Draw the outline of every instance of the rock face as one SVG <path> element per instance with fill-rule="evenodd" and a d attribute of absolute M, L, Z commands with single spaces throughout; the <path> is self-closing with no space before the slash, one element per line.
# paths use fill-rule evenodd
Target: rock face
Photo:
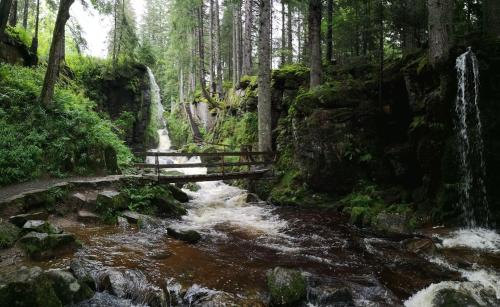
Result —
<path fill-rule="evenodd" d="M 57 307 L 75 304 L 92 297 L 94 292 L 85 285 L 79 283 L 71 273 L 59 270 L 43 272 L 40 268 L 36 267 L 30 268 L 23 268 L 0 278 L 0 301 L 3 306 L 19 306 L 42 307 Z"/>
<path fill-rule="evenodd" d="M 35 259 L 44 259 L 49 258 L 72 251 L 79 246 L 72 234 L 63 233 L 65 234 L 51 234 L 35 232 L 30 232 L 19 240 L 19 243 L 22 249 L 31 257 Z"/>
<path fill-rule="evenodd" d="M 277 267 L 267 273 L 267 283 L 271 299 L 271 304 L 275 306 L 296 306 L 307 297 L 307 286 L 305 278 L 302 275 L 300 271 Z"/>
<path fill-rule="evenodd" d="M 55 226 L 46 221 L 38 220 L 28 220 L 23 226 L 23 231 L 28 232 L 34 231 L 35 232 L 51 234 L 58 234 L 62 233 L 62 230 L 61 230 Z"/>
<path fill-rule="evenodd" d="M 189 244 L 194 244 L 198 243 L 201 239 L 201 235 L 197 232 L 193 230 L 185 231 L 178 231 L 174 229 L 170 228 L 167 228 L 168 235 L 178 240 L 183 241 Z"/>
<path fill-rule="evenodd" d="M 26 45 L 19 40 L 15 38 L 8 36 L 2 36 L 0 39 L 0 62 L 27 66 L 35 65 L 37 61 L 37 56 L 31 53 Z"/>
<path fill-rule="evenodd" d="M 13 224 L 19 227 L 23 227 L 27 221 L 32 220 L 46 220 L 48 217 L 48 213 L 44 212 L 33 212 L 35 213 L 30 213 L 13 216 L 9 218 L 9 221 Z"/>
<path fill-rule="evenodd" d="M 12 224 L 4 221 L 0 219 L 0 249 L 12 247 L 15 243 L 17 240 L 21 232 L 19 228 Z"/>

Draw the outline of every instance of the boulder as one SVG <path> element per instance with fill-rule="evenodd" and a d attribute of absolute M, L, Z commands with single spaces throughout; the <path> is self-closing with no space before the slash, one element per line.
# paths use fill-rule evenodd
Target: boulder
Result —
<path fill-rule="evenodd" d="M 167 234 L 177 240 L 183 241 L 189 244 L 194 244 L 198 243 L 201 239 L 201 235 L 196 231 L 192 230 L 184 231 L 178 231 L 171 228 L 167 228 Z"/>
<path fill-rule="evenodd" d="M 311 288 L 309 295 L 311 301 L 312 301 L 318 306 L 354 306 L 353 296 L 351 291 L 349 288 L 342 285 L 337 286 L 329 285 L 327 286 L 322 286 Z"/>
<path fill-rule="evenodd" d="M 409 251 L 416 254 L 431 255 L 436 254 L 434 253 L 438 250 L 434 242 L 431 238 L 417 238 L 415 239 L 410 239 L 405 241 L 404 244 L 405 248 Z"/>
<path fill-rule="evenodd" d="M 189 198 L 187 194 L 179 188 L 174 185 L 168 185 L 168 187 L 174 198 L 175 199 L 180 202 L 182 203 L 186 203 L 189 202 Z"/>
<path fill-rule="evenodd" d="M 43 259 L 50 258 L 72 251 L 78 247 L 78 243 L 76 242 L 75 237 L 71 234 L 63 233 L 65 234 L 51 234 L 35 232 L 33 231 L 22 237 L 19 241 L 21 248 L 31 257 L 35 259 Z"/>
<path fill-rule="evenodd" d="M 307 285 L 305 277 L 298 270 L 288 269 L 280 267 L 277 267 L 267 272 L 267 284 L 270 295 L 272 305 L 277 306 L 294 306 L 299 305 L 302 301 L 306 299 L 307 293 Z"/>
<path fill-rule="evenodd" d="M 477 302 L 469 293 L 453 289 L 443 289 L 438 291 L 432 301 L 432 306 L 437 307 L 450 307 L 461 306 L 474 307 L 478 307 L 483 306 Z"/>
<path fill-rule="evenodd" d="M 127 197 L 123 194 L 119 192 L 110 190 L 100 192 L 97 196 L 97 208 L 102 211 L 109 210 L 117 211 L 124 210 L 128 209 L 128 202 Z"/>
<path fill-rule="evenodd" d="M 202 188 L 196 183 L 188 183 L 184 185 L 183 188 L 188 190 L 192 192 L 197 192 Z"/>
<path fill-rule="evenodd" d="M 118 226 L 122 228 L 126 228 L 130 227 L 130 225 L 127 219 L 121 216 L 117 217 L 117 222 Z"/>
<path fill-rule="evenodd" d="M 97 223 L 101 221 L 101 217 L 91 212 L 84 210 L 79 210 L 77 216 L 77 217 L 80 222 L 89 223 Z"/>
<path fill-rule="evenodd" d="M 136 224 L 139 228 L 140 229 L 154 229 L 160 226 L 161 226 L 162 222 L 161 220 L 148 215 L 142 214 L 136 212 L 130 211 L 126 211 L 122 213 L 122 218 L 124 218 L 128 223 L 132 224 Z"/>
<path fill-rule="evenodd" d="M 156 207 L 159 215 L 163 217 L 174 218 L 179 218 L 182 216 L 187 214 L 187 210 L 180 204 L 178 200 L 174 198 L 173 194 L 168 190 L 164 192 L 155 196 L 152 200 L 152 205 Z M 180 191 L 183 193 L 185 192 Z"/>
<path fill-rule="evenodd" d="M 68 202 L 77 209 L 81 209 L 83 208 L 89 210 L 95 210 L 97 202 L 97 193 L 90 193 L 76 192 L 71 195 Z"/>
<path fill-rule="evenodd" d="M 121 217 L 125 218 L 127 222 L 133 224 L 137 224 L 143 215 L 139 213 L 130 211 L 126 211 L 121 213 Z"/>
<path fill-rule="evenodd" d="M 15 243 L 17 240 L 20 234 L 20 229 L 14 225 L 0 219 L 0 249 L 12 247 Z"/>
<path fill-rule="evenodd" d="M 401 213 L 392 213 L 382 212 L 377 215 L 372 222 L 372 226 L 378 231 L 386 233 L 401 234 L 405 234 L 410 232 L 409 227 L 409 218 L 407 214 Z"/>
<path fill-rule="evenodd" d="M 69 272 L 61 270 L 54 270 L 50 271 L 47 271 L 46 274 L 49 279 L 52 283 L 52 286 L 57 296 L 63 305 L 69 305 L 83 301 L 88 299 L 92 297 L 94 293 L 92 289 L 85 283 L 81 283 Z"/>
<path fill-rule="evenodd" d="M 246 203 L 256 203 L 261 202 L 261 200 L 258 195 L 257 195 L 253 193 L 248 193 L 246 197 Z"/>
<path fill-rule="evenodd" d="M 198 286 L 199 285 L 195 284 L 186 291 L 183 299 L 187 305 L 195 307 L 200 307 L 223 306 L 238 306 L 242 305 L 236 300 L 234 296 L 226 292 L 218 291 Z"/>
<path fill-rule="evenodd" d="M 23 231 L 28 232 L 32 232 L 32 231 L 41 233 L 54 234 L 58 234 L 62 233 L 62 230 L 46 221 L 40 220 L 30 220 L 25 223 L 23 227 Z"/>
<path fill-rule="evenodd" d="M 48 216 L 48 212 L 36 212 L 32 213 L 22 214 L 10 217 L 9 220 L 11 223 L 19 227 L 23 227 L 23 226 L 27 221 L 32 220 L 47 220 Z"/>

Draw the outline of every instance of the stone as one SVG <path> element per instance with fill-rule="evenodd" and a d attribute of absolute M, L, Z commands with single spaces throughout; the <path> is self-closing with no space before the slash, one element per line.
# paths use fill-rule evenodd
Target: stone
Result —
<path fill-rule="evenodd" d="M 121 217 L 125 218 L 127 222 L 133 224 L 137 224 L 143 215 L 139 213 L 131 211 L 126 211 L 121 213 Z"/>
<path fill-rule="evenodd" d="M 168 235 L 178 240 L 183 241 L 189 244 L 194 244 L 198 243 L 201 239 L 201 235 L 196 231 L 192 230 L 184 231 L 178 231 L 174 229 L 170 228 L 167 228 L 167 231 Z"/>
<path fill-rule="evenodd" d="M 261 202 L 261 200 L 258 195 L 257 195 L 253 193 L 248 193 L 246 197 L 246 203 L 256 203 Z"/>
<path fill-rule="evenodd" d="M 103 211 L 111 209 L 115 211 L 118 210 L 124 210 L 128 209 L 128 203 L 127 199 L 125 195 L 119 192 L 110 190 L 100 192 L 97 196 L 97 205 L 98 209 Z"/>
<path fill-rule="evenodd" d="M 404 244 L 405 248 L 409 251 L 416 254 L 432 255 L 436 253 L 437 249 L 437 248 L 434 242 L 431 238 L 422 238 L 420 239 L 410 239 L 405 241 Z"/>
<path fill-rule="evenodd" d="M 354 306 L 353 296 L 351 290 L 347 287 L 342 285 L 336 286 L 329 286 L 321 286 L 312 288 L 309 294 L 311 302 L 312 301 L 318 306 L 338 306 L 336 305 L 345 306 Z"/>
<path fill-rule="evenodd" d="M 30 220 L 25 223 L 22 230 L 28 232 L 33 231 L 41 233 L 54 234 L 58 234 L 62 233 L 62 230 L 46 221 L 38 220 Z"/>
<path fill-rule="evenodd" d="M 130 225 L 127 219 L 121 216 L 117 217 L 117 222 L 118 226 L 122 228 L 126 228 L 130 227 Z"/>
<path fill-rule="evenodd" d="M 307 293 L 307 285 L 305 277 L 297 270 L 290 269 L 279 267 L 277 267 L 267 272 L 267 284 L 270 295 L 272 305 L 279 306 L 294 306 L 299 305 L 302 301 L 306 299 Z"/>
<path fill-rule="evenodd" d="M 96 209 L 97 199 L 97 194 L 96 192 L 92 193 L 89 193 L 77 192 L 72 194 L 69 198 L 68 202 L 72 205 L 77 209 L 81 209 L 94 210 Z"/>
<path fill-rule="evenodd" d="M 393 213 L 381 212 L 374 218 L 372 227 L 378 231 L 386 233 L 403 234 L 410 233 L 409 226 L 408 228 L 409 219 L 407 215 L 402 213 Z"/>
<path fill-rule="evenodd" d="M 438 291 L 432 301 L 432 306 L 437 307 L 450 307 L 461 306 L 474 307 L 478 307 L 483 306 L 477 302 L 470 294 L 453 289 L 443 289 Z"/>
<path fill-rule="evenodd" d="M 23 226 L 27 221 L 32 220 L 47 220 L 48 216 L 48 212 L 33 212 L 35 213 L 19 214 L 21 215 L 11 216 L 9 219 L 10 222 L 15 225 L 19 227 L 23 227 Z"/>
<path fill-rule="evenodd" d="M 21 232 L 19 228 L 12 224 L 7 222 L 0 219 L 0 249 L 7 248 L 9 248 L 13 246 L 17 240 Z"/>
<path fill-rule="evenodd" d="M 91 212 L 83 210 L 79 210 L 77 216 L 78 220 L 85 223 L 97 223 L 101 221 L 101 217 Z"/>
<path fill-rule="evenodd" d="M 188 190 L 192 192 L 197 192 L 202 188 L 196 183 L 188 183 L 184 185 L 183 188 Z"/>
<path fill-rule="evenodd" d="M 179 203 L 169 191 L 165 191 L 165 192 L 155 196 L 152 200 L 152 205 L 157 208 L 158 215 L 169 218 L 179 218 L 182 216 L 187 214 L 187 210 Z"/>
<path fill-rule="evenodd" d="M 174 198 L 178 201 L 182 203 L 186 203 L 189 202 L 189 198 L 187 194 L 179 188 L 174 185 L 168 185 L 168 187 Z"/>
<path fill-rule="evenodd" d="M 61 270 L 53 270 L 46 272 L 47 277 L 52 281 L 52 285 L 55 292 L 58 297 L 63 305 L 69 305 L 77 303 L 88 299 L 92 297 L 94 293 L 90 287 L 86 283 L 81 283 L 69 272 Z"/>
<path fill-rule="evenodd" d="M 220 306 L 242 306 L 235 298 L 234 296 L 228 293 L 214 290 L 198 286 L 199 285 L 195 284 L 186 291 L 183 300 L 189 304 L 189 306 L 203 307 Z"/>
<path fill-rule="evenodd" d="M 20 246 L 31 258 L 40 259 L 52 258 L 58 255 L 72 251 L 78 247 L 75 237 L 71 234 L 63 233 L 65 234 L 51 234 L 35 232 L 30 232 L 19 240 Z"/>

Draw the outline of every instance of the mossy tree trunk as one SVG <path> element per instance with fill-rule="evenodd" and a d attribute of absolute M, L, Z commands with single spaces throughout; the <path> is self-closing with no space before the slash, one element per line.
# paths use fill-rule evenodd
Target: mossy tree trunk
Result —
<path fill-rule="evenodd" d="M 320 85 L 322 82 L 322 68 L 321 45 L 321 30 L 322 8 L 322 0 L 309 0 L 309 15 L 308 19 L 309 31 L 309 41 L 308 41 L 310 53 L 310 65 L 311 69 L 310 78 L 310 87 L 313 88 Z"/>
<path fill-rule="evenodd" d="M 9 24 L 11 27 L 15 27 L 17 26 L 18 16 L 18 2 L 17 0 L 13 0 L 11 7 L 11 9 L 9 19 Z"/>
<path fill-rule="evenodd" d="M 13 0 L 1 0 L 0 5 L 0 35 L 4 34 L 5 29 L 7 25 L 11 9 L 12 4 Z"/>
<path fill-rule="evenodd" d="M 258 116 L 259 150 L 264 151 L 272 151 L 272 133 L 271 102 L 271 0 L 261 0 L 259 6 L 260 11 L 259 30 L 259 65 L 258 88 Z"/>
<path fill-rule="evenodd" d="M 28 0 L 24 0 L 23 17 L 22 25 L 24 29 L 27 29 L 28 24 L 29 12 L 29 7 L 30 1 Z"/>
<path fill-rule="evenodd" d="M 69 11 L 71 6 L 74 2 L 74 0 L 60 0 L 59 7 L 55 25 L 53 35 L 49 56 L 48 65 L 41 93 L 41 101 L 44 106 L 51 107 L 53 103 L 54 88 L 59 74 L 61 61 L 64 57 L 64 47 L 65 26 L 70 16 Z"/>

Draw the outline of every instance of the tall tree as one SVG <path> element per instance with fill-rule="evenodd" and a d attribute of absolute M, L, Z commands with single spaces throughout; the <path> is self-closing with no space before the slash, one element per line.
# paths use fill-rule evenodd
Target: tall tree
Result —
<path fill-rule="evenodd" d="M 292 20 L 293 16 L 292 7 L 291 3 L 289 2 L 287 6 L 287 45 L 288 43 L 287 50 L 287 63 L 291 64 L 293 61 L 293 35 Z"/>
<path fill-rule="evenodd" d="M 258 124 L 259 146 L 259 150 L 264 151 L 272 151 L 272 120 L 271 113 L 272 109 L 271 104 L 271 25 L 271 0 L 260 0 L 259 9 L 260 14 L 259 25 L 259 65 L 258 88 Z"/>
<path fill-rule="evenodd" d="M 310 65 L 311 69 L 310 76 L 310 87 L 312 88 L 317 86 L 322 83 L 322 68 L 321 45 L 321 30 L 322 8 L 322 0 L 309 0 L 308 27 L 309 25 L 309 38 L 308 42 L 310 53 Z"/>
<path fill-rule="evenodd" d="M 74 0 L 60 0 L 59 7 L 53 33 L 53 35 L 49 55 L 48 65 L 41 93 L 41 101 L 44 106 L 49 107 L 53 104 L 53 98 L 55 85 L 60 71 L 60 62 L 63 56 L 65 30 L 65 26 L 70 16 L 69 11 L 71 6 L 74 2 Z"/>
<path fill-rule="evenodd" d="M 9 24 L 11 27 L 15 27 L 17 26 L 18 16 L 18 2 L 17 0 L 13 0 L 11 7 L 11 9 L 9 19 Z"/>
<path fill-rule="evenodd" d="M 483 0 L 485 25 L 486 33 L 500 40 L 500 1 L 496 0 Z"/>
<path fill-rule="evenodd" d="M 451 45 L 453 20 L 454 2 L 453 0 L 428 0 L 428 18 L 429 40 L 429 49 L 430 63 L 434 65 L 447 60 L 449 55 L 449 50 Z"/>
<path fill-rule="evenodd" d="M 333 60 L 333 0 L 327 0 L 327 25 L 326 46 L 326 59 L 330 64 Z"/>
<path fill-rule="evenodd" d="M 253 20 L 253 0 L 245 0 L 244 7 L 244 12 L 245 22 L 243 38 L 243 56 L 242 71 L 242 75 L 252 75 L 252 42 Z"/>
<path fill-rule="evenodd" d="M 40 0 L 37 0 L 35 18 L 35 32 L 33 36 L 31 45 L 30 50 L 31 53 L 35 55 L 37 55 L 38 49 L 38 44 L 39 28 L 40 8 Z"/>
<path fill-rule="evenodd" d="M 28 24 L 29 12 L 30 0 L 24 0 L 23 17 L 22 25 L 24 29 L 27 29 Z"/>
<path fill-rule="evenodd" d="M 0 5 L 0 35 L 4 34 L 4 32 L 8 22 L 9 16 L 11 10 L 12 2 L 14 0 L 1 0 Z"/>
<path fill-rule="evenodd" d="M 286 12 L 285 7 L 285 1 L 287 0 L 281 0 L 281 51 L 280 53 L 281 57 L 281 65 L 285 65 L 287 61 L 286 52 L 287 52 L 286 47 L 287 49 L 286 38 L 286 26 L 285 28 L 286 23 L 285 12 Z"/>
<path fill-rule="evenodd" d="M 217 92 L 220 98 L 223 94 L 223 80 L 221 51 L 221 36 L 220 38 L 221 33 L 219 13 L 219 2 L 220 1 L 216 0 L 214 9 L 216 13 L 214 17 L 215 17 L 215 25 L 216 29 L 215 32 L 216 36 L 215 43 L 215 59 L 216 63 L 215 64 L 216 68 L 217 80 Z"/>
<path fill-rule="evenodd" d="M 198 18 L 198 31 L 197 36 L 198 40 L 199 64 L 199 78 L 201 90 L 204 97 L 208 102 L 212 106 L 217 105 L 209 93 L 206 88 L 205 75 L 206 77 L 205 62 L 204 36 L 204 14 L 203 3 L 197 8 Z"/>

